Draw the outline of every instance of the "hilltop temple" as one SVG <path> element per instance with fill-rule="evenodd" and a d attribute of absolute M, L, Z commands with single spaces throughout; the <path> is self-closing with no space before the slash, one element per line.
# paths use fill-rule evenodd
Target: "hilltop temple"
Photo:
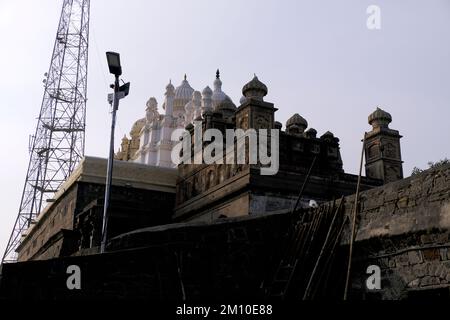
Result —
<path fill-rule="evenodd" d="M 166 86 L 162 107 L 164 114 L 159 113 L 157 99 L 151 96 L 146 105 L 145 117 L 136 121 L 131 127 L 130 138 L 124 137 L 115 162 L 108 234 L 112 237 L 140 228 L 179 222 L 212 222 L 220 219 L 290 212 L 296 208 L 307 208 L 312 204 L 320 204 L 355 193 L 358 176 L 344 172 L 338 137 L 328 131 L 319 136 L 317 131 L 309 125 L 307 120 L 297 113 L 288 119 L 283 130 L 283 125 L 275 119 L 276 108 L 273 103 L 264 100 L 269 88 L 255 76 L 243 88 L 238 107 L 223 90 L 219 71 L 217 70 L 212 90 L 207 86 L 200 92 L 191 87 L 186 76 L 178 87 L 174 87 L 171 82 Z M 57 194 L 54 202 L 48 205 L 38 219 L 24 235 L 19 250 L 19 260 L 40 259 L 98 249 L 101 233 L 104 192 L 105 159 L 86 157 Z M 171 161 L 171 152 L 175 144 L 170 135 L 177 129 L 182 129 L 194 136 L 194 121 L 201 124 L 202 133 L 211 128 L 224 132 L 228 129 L 274 129 L 279 131 L 279 169 L 274 175 L 260 175 L 260 164 L 243 163 L 221 164 L 181 164 L 177 166 Z M 403 178 L 399 132 L 388 127 L 393 117 L 378 107 L 368 118 L 373 130 L 366 134 L 365 152 L 366 156 L 366 176 L 361 179 L 360 190 L 366 190 Z"/>
<path fill-rule="evenodd" d="M 217 297 L 266 297 L 273 286 L 264 281 L 275 274 L 286 245 L 294 246 L 295 259 L 303 258 L 306 267 L 315 264 L 315 258 L 304 258 L 308 250 L 300 250 L 297 242 L 304 238 L 306 245 L 324 238 L 324 224 L 313 219 L 341 209 L 342 226 L 335 236 L 337 264 L 324 264 L 332 269 L 322 284 L 319 277 L 316 286 L 326 285 L 325 293 L 331 293 L 341 286 L 333 281 L 346 265 L 351 228 L 350 219 L 357 210 L 354 269 L 350 284 L 353 297 L 368 299 L 398 299 L 450 294 L 450 166 L 434 169 L 403 180 L 403 173 L 399 131 L 390 127 L 392 115 L 378 107 L 368 118 L 370 128 L 364 138 L 365 177 L 344 172 L 340 149 L 340 140 L 330 131 L 319 134 L 298 111 L 283 125 L 274 118 L 277 110 L 274 103 L 265 100 L 269 88 L 255 76 L 241 88 L 243 95 L 237 106 L 223 90 L 218 70 L 211 90 L 208 85 L 200 92 L 191 87 L 186 77 L 176 89 L 171 82 L 166 86 L 161 114 L 155 97 L 146 103 L 145 117 L 133 123 L 129 138 L 124 137 L 114 165 L 109 214 L 107 255 L 98 255 L 101 236 L 105 186 L 106 159 L 86 157 L 27 231 L 23 235 L 18 250 L 19 267 L 4 265 L 0 291 L 18 297 L 29 291 L 28 281 L 46 284 L 55 275 L 40 273 L 33 260 L 48 260 L 52 270 L 63 269 L 68 262 L 83 265 L 96 280 L 86 283 L 85 297 L 112 296 L 116 297 L 163 298 L 183 297 L 208 298 L 212 292 Z M 201 124 L 202 133 L 211 128 L 224 132 L 228 129 L 272 129 L 279 133 L 279 170 L 273 175 L 261 175 L 261 164 L 243 163 L 183 163 L 176 166 L 170 158 L 175 145 L 170 136 L 177 129 L 185 129 L 186 134 L 195 135 L 194 121 Z M 383 275 L 383 288 L 375 292 L 365 288 L 366 267 L 374 264 L 381 267 Z M 295 288 L 302 285 L 308 274 L 299 272 L 293 279 Z M 57 291 L 33 292 L 29 294 L 54 296 L 66 294 L 57 287 Z M 355 207 L 355 194 L 359 180 L 360 192 Z M 296 234 L 301 230 L 310 230 L 305 234 Z M 354 143 L 361 142 L 357 136 Z"/>
<path fill-rule="evenodd" d="M 133 125 L 130 134 L 130 138 L 123 137 L 120 150 L 116 155 L 116 159 L 126 161 L 130 161 L 150 165 L 154 165 L 164 167 L 174 167 L 176 166 L 172 161 L 170 156 L 173 146 L 171 139 L 172 132 L 176 129 L 183 129 L 190 123 L 197 119 L 201 119 L 204 112 L 211 110 L 215 110 L 222 102 L 227 101 L 230 107 L 236 109 L 236 107 L 228 96 L 222 90 L 222 82 L 220 78 L 219 70 L 217 70 L 215 79 L 213 85 L 214 91 L 207 85 L 201 92 L 193 89 L 190 85 L 185 74 L 183 81 L 179 86 L 175 88 L 170 81 L 166 88 L 164 101 L 162 107 L 164 114 L 160 114 L 158 110 L 158 103 L 156 97 L 151 97 L 146 104 L 145 117 L 137 120 Z"/>

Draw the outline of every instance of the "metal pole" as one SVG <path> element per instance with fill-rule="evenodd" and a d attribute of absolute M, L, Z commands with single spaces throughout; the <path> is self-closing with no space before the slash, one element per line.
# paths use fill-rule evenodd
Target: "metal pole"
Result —
<path fill-rule="evenodd" d="M 114 91 L 113 106 L 112 115 L 111 130 L 110 145 L 108 161 L 106 182 L 105 189 L 104 209 L 103 214 L 102 238 L 101 243 L 101 253 L 104 253 L 107 241 L 107 233 L 109 213 L 108 211 L 109 207 L 112 179 L 113 172 L 114 150 L 114 136 L 116 120 L 116 113 L 118 109 L 119 103 L 119 98 L 118 94 L 119 90 L 119 76 L 116 76 L 115 79 Z"/>
<path fill-rule="evenodd" d="M 347 300 L 349 282 L 350 280 L 351 266 L 353 250 L 353 244 L 355 239 L 356 227 L 356 221 L 357 211 L 359 196 L 360 185 L 362 172 L 362 168 L 365 148 L 365 144 L 367 132 L 364 133 L 363 143 L 360 161 L 359 175 L 358 177 L 357 186 L 353 211 L 352 224 L 352 228 L 350 238 L 350 244 L 348 264 L 346 279 L 344 294 L 343 300 Z"/>
<path fill-rule="evenodd" d="M 311 174 L 313 168 L 317 158 L 317 156 L 314 156 L 310 167 L 303 183 L 300 191 L 295 204 L 293 208 L 291 213 L 293 214 L 296 210 L 298 206 L 304 191 L 306 184 L 307 184 Z"/>

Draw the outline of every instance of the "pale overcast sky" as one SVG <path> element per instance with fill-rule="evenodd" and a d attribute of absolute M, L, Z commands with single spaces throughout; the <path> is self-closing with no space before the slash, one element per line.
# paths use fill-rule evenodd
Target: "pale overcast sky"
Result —
<path fill-rule="evenodd" d="M 229 1 L 185 0 L 138 1 L 96 0 L 91 2 L 91 11 L 86 146 L 86 155 L 107 157 L 110 119 L 106 98 L 112 78 L 107 71 L 104 51 L 113 50 L 121 53 L 124 80 L 131 81 L 131 94 L 122 102 L 118 115 L 117 140 L 127 133 L 135 120 L 144 116 L 145 104 L 149 97 L 155 96 L 161 106 L 165 87 L 170 78 L 177 86 L 186 72 L 192 87 L 200 91 L 207 85 L 212 86 L 216 69 L 220 68 L 224 91 L 237 103 L 241 95 L 242 86 L 255 74 L 270 88 L 266 100 L 274 103 L 279 108 L 275 118 L 283 123 L 294 113 L 299 113 L 321 134 L 329 130 L 340 138 L 345 171 L 357 173 L 363 132 L 370 129 L 366 117 L 379 105 L 394 116 L 391 127 L 397 129 L 404 137 L 401 141 L 405 175 L 409 175 L 414 166 L 425 167 L 427 162 L 450 157 L 450 0 L 406 0 L 388 1 L 345 0 L 339 1 L 235 0 Z M 62 0 L 0 0 L 0 89 L 0 132 L 1 140 L 0 175 L 0 251 L 2 255 L 16 217 L 29 158 L 28 149 L 29 135 L 34 132 L 43 92 L 42 79 L 49 65 Z M 366 9 L 371 3 L 381 7 L 381 30 L 368 30 Z"/>

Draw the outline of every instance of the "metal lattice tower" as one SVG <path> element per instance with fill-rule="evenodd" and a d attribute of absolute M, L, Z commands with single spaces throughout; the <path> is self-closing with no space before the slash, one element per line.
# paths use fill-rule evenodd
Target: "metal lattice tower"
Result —
<path fill-rule="evenodd" d="M 17 260 L 16 249 L 21 242 L 23 233 L 33 224 L 41 211 L 53 198 L 61 185 L 69 176 L 84 155 L 85 137 L 88 53 L 89 23 L 90 0 L 64 0 L 49 70 L 44 81 L 45 88 L 40 112 L 35 133 L 30 142 L 30 158 L 17 219 L 1 262 L 13 262 Z"/>

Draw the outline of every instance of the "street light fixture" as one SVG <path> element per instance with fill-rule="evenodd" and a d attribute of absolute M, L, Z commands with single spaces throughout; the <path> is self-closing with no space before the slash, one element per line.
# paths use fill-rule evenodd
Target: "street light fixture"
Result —
<path fill-rule="evenodd" d="M 116 75 L 114 76 L 119 76 L 122 74 L 122 70 L 120 60 L 120 54 L 119 54 L 115 52 L 106 52 L 107 60 L 110 73 Z"/>
<path fill-rule="evenodd" d="M 112 115 L 111 130 L 110 145 L 108 161 L 106 182 L 102 228 L 101 249 L 101 253 L 104 253 L 107 241 L 107 232 L 108 226 L 110 197 L 112 181 L 114 154 L 114 136 L 116 120 L 116 115 L 119 105 L 119 101 L 129 94 L 130 82 L 126 83 L 121 86 L 119 84 L 119 77 L 122 73 L 119 53 L 111 52 L 106 52 L 109 70 L 115 77 L 115 83 L 110 87 L 114 89 L 114 94 L 108 94 L 108 101 L 112 108 Z"/>

